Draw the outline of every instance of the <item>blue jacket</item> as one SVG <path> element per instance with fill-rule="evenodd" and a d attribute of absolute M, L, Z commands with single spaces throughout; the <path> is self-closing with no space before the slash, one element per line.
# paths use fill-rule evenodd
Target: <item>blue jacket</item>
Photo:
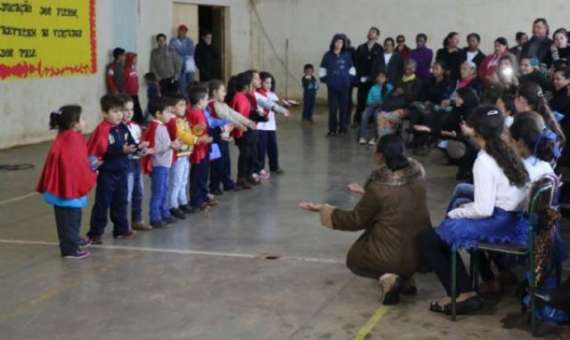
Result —
<path fill-rule="evenodd" d="M 129 168 L 129 156 L 122 151 L 125 144 L 136 144 L 126 125 L 122 123 L 114 127 L 112 127 L 109 133 L 109 144 L 101 165 L 98 169 L 101 172 L 126 172 Z"/>
<path fill-rule="evenodd" d="M 352 85 L 353 80 L 356 74 L 356 71 L 353 65 L 351 54 L 347 52 L 341 52 L 338 56 L 331 51 L 329 51 L 324 54 L 320 67 L 320 80 L 324 83 L 331 89 L 338 90 L 348 90 Z"/>
<path fill-rule="evenodd" d="M 369 105 L 375 105 L 380 104 L 383 102 L 384 98 L 382 94 L 382 90 L 378 84 L 374 84 L 371 88 L 368 93 L 366 104 Z M 386 87 L 386 91 L 385 95 L 387 96 L 392 92 L 393 88 L 392 84 L 386 83 L 384 86 Z"/>

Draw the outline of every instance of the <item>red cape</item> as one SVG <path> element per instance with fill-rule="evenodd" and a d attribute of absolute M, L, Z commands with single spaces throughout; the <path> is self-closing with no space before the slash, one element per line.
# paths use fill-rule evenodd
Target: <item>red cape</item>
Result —
<path fill-rule="evenodd" d="M 107 151 L 109 142 L 109 134 L 112 127 L 112 124 L 104 120 L 96 128 L 93 132 L 88 142 L 88 156 L 95 156 L 99 160 L 103 159 L 104 156 Z"/>
<path fill-rule="evenodd" d="M 186 117 L 187 119 L 193 127 L 198 126 L 202 126 L 206 127 L 200 136 L 208 135 L 208 124 L 207 119 L 203 110 L 190 107 L 187 109 L 187 113 Z M 192 153 L 190 159 L 192 164 L 197 164 L 208 155 L 208 144 L 200 143 L 195 145 Z"/>
<path fill-rule="evenodd" d="M 47 192 L 57 197 L 65 199 L 76 199 L 87 195 L 94 186 L 96 182 L 96 173 L 92 170 L 88 157 L 87 147 L 83 135 L 76 131 L 69 129 L 58 134 L 55 141 L 51 147 L 44 165 L 36 190 L 39 194 Z"/>
<path fill-rule="evenodd" d="M 155 144 L 156 129 L 161 124 L 153 120 L 149 124 L 143 135 L 142 140 L 148 142 L 149 144 L 148 148 L 154 148 Z M 142 169 L 145 174 L 152 174 L 152 155 L 147 155 L 142 158 L 141 163 Z"/>

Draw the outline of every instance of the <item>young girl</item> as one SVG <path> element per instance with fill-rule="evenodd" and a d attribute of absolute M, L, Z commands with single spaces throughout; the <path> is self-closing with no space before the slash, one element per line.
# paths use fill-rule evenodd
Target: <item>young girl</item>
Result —
<path fill-rule="evenodd" d="M 279 167 L 278 152 L 278 147 L 276 129 L 276 120 L 275 113 L 280 113 L 287 117 L 290 115 L 289 111 L 276 103 L 280 101 L 275 92 L 275 82 L 273 76 L 267 72 L 260 72 L 261 85 L 260 89 L 256 89 L 255 98 L 260 105 L 270 106 L 264 110 L 267 117 L 267 122 L 261 122 L 257 124 L 258 141 L 257 148 L 257 159 L 255 171 L 261 178 L 268 179 L 270 174 L 265 170 L 265 159 L 267 154 L 269 161 L 269 166 L 270 172 L 281 175 L 284 171 Z"/>
<path fill-rule="evenodd" d="M 94 171 L 96 165 L 94 160 L 88 159 L 88 155 L 86 142 L 81 132 L 85 125 L 84 121 L 81 117 L 82 107 L 75 105 L 62 106 L 58 111 L 51 113 L 49 125 L 51 129 L 58 129 L 58 134 L 49 152 L 36 190 L 42 194 L 45 202 L 54 206 L 56 223 L 60 245 L 61 254 L 64 258 L 75 259 L 82 259 L 87 257 L 91 254 L 82 248 L 91 245 L 87 241 L 80 239 L 81 215 L 81 209 L 87 206 L 87 195 L 94 186 L 96 181 L 96 175 Z"/>
<path fill-rule="evenodd" d="M 527 184 L 530 179 L 522 161 L 512 148 L 502 138 L 504 127 L 504 117 L 495 106 L 481 106 L 470 116 L 469 124 L 474 130 L 474 140 L 481 149 L 473 168 L 474 182 L 474 201 L 463 205 L 448 212 L 447 217 L 441 224 L 439 228 L 427 230 L 420 237 L 421 248 L 427 262 L 436 273 L 447 293 L 447 297 L 437 302 L 431 302 L 430 311 L 451 314 L 450 298 L 451 294 L 451 249 L 471 249 L 480 242 L 519 244 L 526 244 L 528 224 L 522 213 L 527 195 Z M 482 302 L 477 292 L 473 289 L 471 280 L 462 263 L 457 266 L 457 314 L 469 313 L 481 308 Z"/>
<path fill-rule="evenodd" d="M 380 70 L 375 77 L 376 84 L 369 90 L 366 102 L 367 107 L 365 111 L 363 112 L 360 124 L 360 135 L 359 144 L 363 145 L 367 143 L 373 145 L 377 144 L 375 138 L 369 138 L 369 132 L 368 125 L 371 119 L 374 121 L 374 126 L 376 126 L 376 111 L 383 102 L 386 97 L 392 92 L 393 86 L 387 82 L 386 72 Z"/>

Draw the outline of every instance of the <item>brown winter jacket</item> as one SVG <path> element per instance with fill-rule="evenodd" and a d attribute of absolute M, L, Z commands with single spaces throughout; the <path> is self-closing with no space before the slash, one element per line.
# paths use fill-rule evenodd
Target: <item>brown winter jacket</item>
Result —
<path fill-rule="evenodd" d="M 347 263 L 350 268 L 357 267 L 369 272 L 398 274 L 404 276 L 412 276 L 419 268 L 420 264 L 418 247 L 416 241 L 416 237 L 422 230 L 431 227 L 431 223 L 426 201 L 425 172 L 421 164 L 410 158 L 410 166 L 394 172 L 383 166 L 373 172 L 365 185 L 365 193 L 353 210 L 343 210 L 328 206 L 321 208 L 321 220 L 323 224 L 337 230 L 354 231 L 366 230 L 352 247 L 347 256 Z"/>

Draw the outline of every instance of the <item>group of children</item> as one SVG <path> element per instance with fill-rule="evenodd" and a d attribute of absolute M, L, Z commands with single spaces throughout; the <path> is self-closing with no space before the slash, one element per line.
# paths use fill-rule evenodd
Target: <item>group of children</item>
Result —
<path fill-rule="evenodd" d="M 214 195 L 222 195 L 224 191 L 248 189 L 270 178 L 270 173 L 280 174 L 284 171 L 279 167 L 275 114 L 280 113 L 289 116 L 289 112 L 284 106 L 292 105 L 287 100 L 281 101 L 274 92 L 275 83 L 271 73 L 250 70 L 232 78 L 228 90 L 221 80 L 212 80 L 205 84 L 195 83 L 190 86 L 186 95 L 174 94 L 169 97 L 157 97 L 149 100 L 148 111 L 149 118 L 142 124 L 133 120 L 135 101 L 127 94 L 108 94 L 101 97 L 100 104 L 103 118 L 86 143 L 82 133 L 85 126 L 81 107 L 76 105 L 64 106 L 50 115 L 50 127 L 59 131 L 48 155 L 37 189 L 47 203 L 54 206 L 61 253 L 64 258 L 81 259 L 90 255 L 86 248 L 92 244 L 102 244 L 102 238 L 109 216 L 113 225 L 113 238 L 118 239 L 131 239 L 135 237 L 135 230 L 146 231 L 165 227 L 191 214 L 218 205 Z M 96 185 L 96 189 L 89 230 L 85 238 L 80 237 L 81 209 L 87 207 L 87 195 Z M 143 223 L 142 208 L 144 192 L 144 175 L 149 175 L 151 180 L 149 212 L 149 224 Z M 232 181 L 229 144 L 233 141 L 239 146 L 238 181 Z M 265 170 L 265 158 L 269 157 L 269 171 Z"/>

